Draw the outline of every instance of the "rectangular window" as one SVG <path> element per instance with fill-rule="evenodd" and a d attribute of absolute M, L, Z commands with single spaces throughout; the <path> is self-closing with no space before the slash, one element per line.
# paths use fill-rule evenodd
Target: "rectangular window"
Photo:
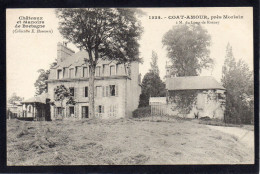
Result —
<path fill-rule="evenodd" d="M 75 77 L 79 77 L 79 67 L 77 65 L 75 68 Z"/>
<path fill-rule="evenodd" d="M 83 77 L 88 77 L 89 76 L 88 72 L 88 68 L 87 67 L 83 67 Z"/>
<path fill-rule="evenodd" d="M 104 113 L 104 106 L 100 105 L 98 105 L 96 109 L 97 109 L 96 112 L 99 113 Z"/>
<path fill-rule="evenodd" d="M 88 106 L 82 106 L 82 118 L 88 118 Z"/>
<path fill-rule="evenodd" d="M 72 88 L 69 88 L 71 95 L 74 96 L 74 87 L 70 87 Z"/>
<path fill-rule="evenodd" d="M 105 76 L 109 76 L 109 67 L 106 63 L 104 66 L 103 64 L 103 75 Z"/>
<path fill-rule="evenodd" d="M 62 108 L 61 107 L 57 107 L 57 115 L 62 115 Z"/>
<path fill-rule="evenodd" d="M 74 78 L 74 69 L 69 69 L 69 78 Z"/>
<path fill-rule="evenodd" d="M 84 90 L 84 96 L 87 97 L 88 97 L 88 87 L 85 87 Z"/>
<path fill-rule="evenodd" d="M 68 68 L 64 68 L 63 75 L 64 78 L 68 78 Z"/>
<path fill-rule="evenodd" d="M 98 97 L 102 97 L 102 86 L 96 86 L 96 96 Z"/>
<path fill-rule="evenodd" d="M 110 85 L 110 96 L 115 96 L 115 85 Z"/>
<path fill-rule="evenodd" d="M 71 117 L 72 113 L 74 116 L 74 107 L 72 106 L 69 107 L 69 113 Z"/>
<path fill-rule="evenodd" d="M 101 68 L 100 67 L 96 67 L 95 74 L 95 76 L 100 76 L 100 70 Z"/>
<path fill-rule="evenodd" d="M 111 66 L 110 67 L 110 76 L 116 75 L 115 74 L 115 66 L 113 65 Z"/>
<path fill-rule="evenodd" d="M 110 105 L 109 111 L 108 112 L 108 116 L 111 117 L 117 117 L 117 105 Z"/>
<path fill-rule="evenodd" d="M 98 108 L 98 113 L 102 113 L 102 106 L 100 104 Z"/>
<path fill-rule="evenodd" d="M 121 70 L 120 72 L 121 68 L 121 66 L 122 65 L 118 64 L 116 66 L 116 72 L 117 70 L 116 74 L 119 75 L 121 74 Z"/>
<path fill-rule="evenodd" d="M 61 79 L 62 77 L 62 70 L 57 70 L 57 79 Z"/>
<path fill-rule="evenodd" d="M 28 112 L 29 113 L 31 113 L 31 107 L 33 107 L 29 105 Z"/>

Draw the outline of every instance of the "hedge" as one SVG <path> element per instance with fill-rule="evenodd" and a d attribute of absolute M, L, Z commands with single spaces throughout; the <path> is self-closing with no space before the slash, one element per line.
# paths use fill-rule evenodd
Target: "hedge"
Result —
<path fill-rule="evenodd" d="M 151 107 L 149 106 L 147 107 L 142 107 L 137 109 L 133 111 L 133 118 L 142 118 L 151 116 Z"/>

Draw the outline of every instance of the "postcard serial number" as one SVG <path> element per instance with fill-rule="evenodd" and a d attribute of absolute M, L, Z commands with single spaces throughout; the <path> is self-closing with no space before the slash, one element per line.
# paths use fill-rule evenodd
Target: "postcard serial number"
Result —
<path fill-rule="evenodd" d="M 217 15 L 210 16 L 204 15 L 181 15 L 165 16 L 156 15 L 152 16 L 149 16 L 149 19 L 174 19 L 178 20 L 187 19 L 191 20 L 196 19 L 208 20 L 211 19 L 209 20 L 222 19 L 243 19 L 243 16 L 241 15 L 221 15 L 223 16 Z"/>

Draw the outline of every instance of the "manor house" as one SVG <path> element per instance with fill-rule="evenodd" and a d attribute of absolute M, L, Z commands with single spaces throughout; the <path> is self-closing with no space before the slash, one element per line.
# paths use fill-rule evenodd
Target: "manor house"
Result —
<path fill-rule="evenodd" d="M 74 117 L 79 119 L 84 118 L 89 118 L 89 67 L 85 60 L 89 58 L 87 52 L 82 50 L 76 53 L 65 44 L 57 43 L 57 65 L 51 68 L 48 80 L 48 95 L 50 100 L 53 104 L 50 108 L 51 119 L 54 120 L 61 117 L 66 118 Z M 95 116 L 98 118 L 114 118 L 129 117 L 138 106 L 138 102 L 141 91 L 139 71 L 139 62 L 133 62 L 127 65 L 125 64 L 119 64 L 115 61 L 104 60 L 100 60 L 96 66 L 95 75 Z M 66 105 L 65 100 L 64 103 L 54 100 L 55 96 L 54 89 L 60 85 L 64 85 L 73 94 L 76 104 L 74 105 Z"/>

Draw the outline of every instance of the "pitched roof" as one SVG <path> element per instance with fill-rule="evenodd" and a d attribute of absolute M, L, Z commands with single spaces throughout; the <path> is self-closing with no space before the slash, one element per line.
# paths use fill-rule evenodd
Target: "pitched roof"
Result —
<path fill-rule="evenodd" d="M 43 93 L 43 94 L 30 98 L 20 103 L 42 103 L 46 104 L 46 99 L 49 98 L 49 94 L 47 93 Z"/>
<path fill-rule="evenodd" d="M 212 77 L 210 76 L 187 76 L 185 77 L 177 77 L 167 78 L 166 81 L 166 89 L 171 90 L 183 90 L 202 89 L 226 89 Z"/>
<path fill-rule="evenodd" d="M 150 103 L 165 103 L 166 105 L 166 97 L 150 97 L 149 102 Z"/>
<path fill-rule="evenodd" d="M 65 67 L 69 67 L 70 65 L 77 64 L 81 64 L 79 65 L 85 64 L 85 63 L 84 59 L 87 58 L 88 60 L 88 53 L 85 51 L 80 51 L 66 58 L 65 59 L 63 62 L 60 62 L 60 66 Z"/>
<path fill-rule="evenodd" d="M 52 68 L 54 69 L 60 66 L 61 67 L 78 66 L 82 66 L 80 65 L 86 64 L 84 59 L 88 59 L 89 58 L 88 54 L 85 50 L 81 50 L 83 51 L 80 51 L 70 56 L 66 57 L 64 61 L 60 62 L 55 66 Z M 98 61 L 98 64 L 102 62 L 104 64 L 108 64 L 112 62 L 111 60 L 100 60 L 102 61 Z"/>
<path fill-rule="evenodd" d="M 14 104 L 18 106 L 19 106 L 23 105 L 20 103 L 23 101 L 15 101 Z"/>

